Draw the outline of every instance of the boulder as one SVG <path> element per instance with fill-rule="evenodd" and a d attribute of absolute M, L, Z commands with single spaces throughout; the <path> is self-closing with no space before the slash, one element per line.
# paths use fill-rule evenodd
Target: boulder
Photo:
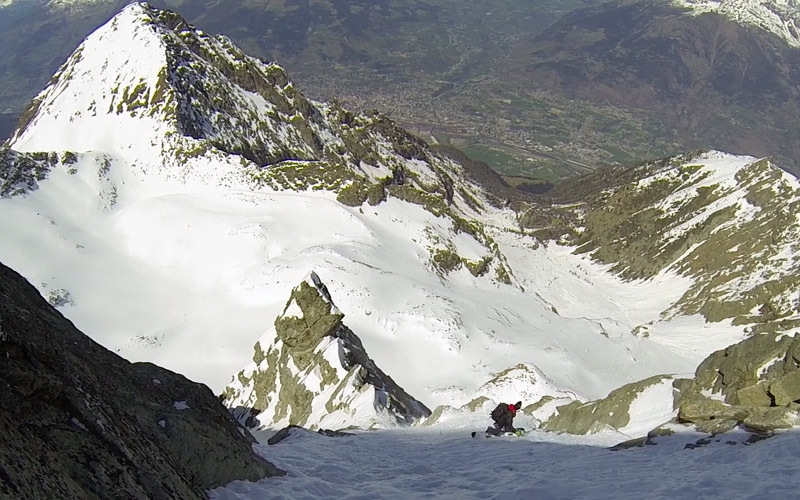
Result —
<path fill-rule="evenodd" d="M 754 431 L 765 432 L 781 429 L 788 429 L 800 423 L 800 415 L 798 412 L 800 405 L 794 405 L 785 407 L 759 407 L 749 408 L 749 413 L 742 423 L 749 429 Z"/>
<path fill-rule="evenodd" d="M 721 401 L 702 396 L 698 394 L 693 397 L 685 397 L 679 408 L 677 420 L 681 423 L 693 424 L 698 431 L 714 434 L 723 433 L 731 430 L 747 417 L 748 411 L 741 407 L 728 405 Z"/>
<path fill-rule="evenodd" d="M 267 445 L 275 445 L 281 442 L 290 436 L 294 432 L 300 431 L 303 432 L 313 432 L 299 426 L 291 425 L 286 427 L 285 427 L 277 432 L 267 440 Z M 351 433 L 326 429 L 318 429 L 315 433 L 329 437 L 342 437 L 351 436 L 354 434 Z"/>
<path fill-rule="evenodd" d="M 747 410 L 741 407 L 728 405 L 719 400 L 698 395 L 691 398 L 686 398 L 679 407 L 678 418 L 680 422 L 690 422 L 695 423 L 700 421 L 717 419 L 734 420 L 743 420 L 748 414 Z"/>
<path fill-rule="evenodd" d="M 774 404 L 778 406 L 785 406 L 800 400 L 800 371 L 795 371 L 782 376 L 774 381 L 770 382 L 769 387 L 769 392 L 774 399 Z"/>
<path fill-rule="evenodd" d="M 755 384 L 738 390 L 733 398 L 733 402 L 739 405 L 753 407 L 769 407 L 772 403 L 772 399 L 767 391 L 767 386 L 764 384 Z"/>
<path fill-rule="evenodd" d="M 740 390 L 763 382 L 772 383 L 797 370 L 797 363 L 794 359 L 794 354 L 800 347 L 800 337 L 796 336 L 792 337 L 775 333 L 766 333 L 752 336 L 738 343 L 711 354 L 699 365 L 695 373 L 695 379 L 701 389 L 709 390 L 715 393 L 721 393 L 729 404 L 737 404 Z M 790 387 L 793 379 L 788 379 L 785 385 L 779 386 L 781 391 L 785 388 L 788 392 L 783 396 L 789 397 L 795 393 Z M 757 395 L 754 389 L 752 393 L 744 393 L 745 397 Z"/>

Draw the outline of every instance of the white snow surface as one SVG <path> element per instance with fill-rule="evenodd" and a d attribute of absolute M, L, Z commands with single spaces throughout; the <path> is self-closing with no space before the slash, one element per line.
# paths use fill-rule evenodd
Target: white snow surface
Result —
<path fill-rule="evenodd" d="M 694 15 L 710 12 L 719 13 L 744 26 L 752 26 L 771 33 L 786 41 L 788 45 L 800 49 L 800 4 L 797 0 L 672 0 L 674 5 L 690 9 Z"/>
<path fill-rule="evenodd" d="M 40 111 L 20 136 L 13 138 L 13 149 L 23 152 L 34 151 L 101 151 L 135 162 L 145 154 L 151 162 L 165 134 L 176 131 L 176 126 L 150 115 L 112 112 L 123 99 L 123 89 L 144 85 L 149 89 L 155 88 L 162 68 L 166 66 L 167 61 L 164 43 L 156 30 L 145 21 L 143 9 L 137 4 L 130 4 L 110 21 L 89 35 L 76 51 L 54 76 L 54 80 L 41 95 Z"/>
<path fill-rule="evenodd" d="M 417 206 L 394 199 L 362 210 L 338 204 L 329 193 L 258 192 L 221 188 L 199 192 L 190 184 L 166 183 L 157 176 L 136 174 L 123 160 L 113 160 L 106 175 L 96 155 L 81 155 L 72 172 L 59 166 L 29 195 L 0 200 L 1 261 L 20 272 L 44 293 L 65 288 L 74 303 L 60 310 L 89 336 L 128 359 L 153 361 L 220 391 L 251 358 L 254 344 L 284 309 L 292 288 L 315 269 L 374 361 L 412 395 L 429 406 L 465 404 L 494 374 L 523 362 L 536 366 L 558 389 L 597 399 L 622 384 L 660 373 L 690 373 L 706 355 L 739 339 L 742 331 L 723 324 L 706 324 L 702 318 L 680 317 L 665 321 L 658 316 L 684 292 L 688 280 L 667 273 L 648 282 L 624 282 L 595 264 L 557 245 L 530 248 L 532 242 L 498 230 L 495 238 L 522 288 L 500 284 L 459 271 L 442 280 L 431 271 L 424 243 L 429 227 L 448 234 L 448 223 Z M 487 215 L 488 224 L 509 224 L 510 214 L 497 211 Z M 632 336 L 630 331 L 648 322 L 649 339 Z M 107 203 L 112 190 L 117 203 Z"/>
<path fill-rule="evenodd" d="M 673 408 L 673 378 L 666 378 L 644 389 L 632 402 L 628 412 L 631 416 L 630 423 L 618 431 L 624 434 L 634 436 L 646 435 L 649 431 L 670 420 L 677 415 L 677 409 Z"/>
<path fill-rule="evenodd" d="M 167 194 L 158 178 L 132 175 L 128 165 L 115 160 L 106 179 L 98 181 L 98 164 L 93 156 L 82 156 L 72 174 L 59 167 L 28 196 L 0 200 L 1 259 L 42 290 L 68 289 L 74 305 L 63 306 L 60 311 L 92 338 L 128 359 L 151 361 L 209 385 L 217 394 L 251 358 L 254 344 L 284 309 L 292 289 L 314 269 L 375 362 L 411 394 L 431 407 L 441 404 L 463 404 L 496 373 L 520 363 L 534 364 L 558 389 L 600 398 L 619 385 L 659 373 L 690 372 L 707 354 L 738 339 L 741 331 L 717 324 L 718 335 L 706 336 L 703 318 L 684 318 L 662 322 L 658 315 L 683 293 L 684 279 L 664 275 L 651 282 L 629 283 L 609 275 L 604 269 L 559 247 L 527 248 L 527 242 L 500 232 L 495 236 L 524 290 L 458 271 L 443 280 L 430 271 L 424 229 L 439 226 L 446 233 L 447 223 L 419 207 L 393 199 L 364 211 L 338 204 L 329 193 L 253 192 L 220 188 L 211 192 L 193 192 L 191 186 L 176 186 Z M 652 321 L 650 340 L 630 335 L 634 326 Z M 118 202 L 110 208 L 103 200 L 114 185 Z"/>
<path fill-rule="evenodd" d="M 800 478 L 796 473 L 796 463 L 800 453 L 800 434 L 791 431 L 753 444 L 743 444 L 748 434 L 735 432 L 718 436 L 706 446 L 690 449 L 683 448 L 702 436 L 685 433 L 659 439 L 656 445 L 617 451 L 606 449 L 620 437 L 611 435 L 596 436 L 591 439 L 535 432 L 520 438 L 469 438 L 469 428 L 452 428 L 390 430 L 357 433 L 353 436 L 330 438 L 306 431 L 293 432 L 288 438 L 272 446 L 257 446 L 256 451 L 287 471 L 288 475 L 255 482 L 237 481 L 209 492 L 210 500 L 240 500 L 262 498 L 281 500 L 402 498 L 407 499 L 603 499 L 726 500 L 733 499 L 761 500 L 795 497 Z"/>

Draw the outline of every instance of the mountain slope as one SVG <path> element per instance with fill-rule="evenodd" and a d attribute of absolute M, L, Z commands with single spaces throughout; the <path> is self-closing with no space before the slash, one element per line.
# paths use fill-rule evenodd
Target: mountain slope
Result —
<path fill-rule="evenodd" d="M 436 414 L 439 423 L 462 411 L 480 413 L 497 398 L 518 394 L 555 401 L 597 399 L 621 385 L 665 373 L 689 374 L 708 355 L 760 330 L 780 331 L 793 316 L 793 267 L 782 254 L 793 255 L 791 217 L 796 183 L 765 160 L 714 153 L 668 159 L 632 169 L 605 169 L 568 183 L 523 205 L 508 196 L 496 179 L 430 147 L 378 113 L 351 113 L 339 105 L 306 100 L 279 67 L 244 55 L 225 38 L 208 36 L 171 13 L 134 3 L 88 38 L 43 92 L 2 156 L 0 213 L 0 256 L 19 270 L 91 337 L 131 359 L 157 362 L 221 391 L 248 364 L 243 379 L 288 369 L 261 357 L 273 346 L 286 361 L 293 357 L 281 343 L 284 330 L 266 328 L 286 311 L 285 295 L 315 269 L 376 367 L 426 407 L 449 407 Z M 313 417 L 276 410 L 291 400 L 262 405 L 266 426 L 288 422 L 324 425 L 327 391 L 339 383 L 320 387 Z M 291 389 L 310 382 L 316 375 L 297 366 L 286 377 Z M 757 263 L 772 258 L 768 271 L 782 281 L 775 295 Z M 771 320 L 750 309 L 768 301 L 780 314 Z M 739 227 L 739 247 L 724 246 L 720 238 Z M 778 238 L 778 255 L 762 245 L 768 230 Z M 242 392 L 235 404 L 255 408 L 250 393 Z M 350 422 L 368 426 L 375 413 L 362 413 Z M 330 419 L 343 427 L 351 416 L 342 411 Z M 733 259 L 717 261 L 720 247 Z M 343 366 L 337 381 L 353 375 Z M 251 382 L 237 378 L 237 391 Z M 491 189 L 477 179 L 495 179 Z M 732 306 L 741 299 L 747 311 Z"/>
<path fill-rule="evenodd" d="M 21 152 L 40 149 L 97 150 L 109 153 L 30 153 L 5 152 L 4 177 L 7 196 L 22 195 L 47 183 L 59 186 L 9 200 L 8 209 L 29 221 L 28 228 L 47 228 L 20 235 L 20 240 L 39 239 L 49 243 L 39 246 L 43 262 L 49 250 L 70 241 L 62 260 L 102 267 L 102 276 L 112 261 L 123 271 L 118 282 L 124 284 L 138 266 L 182 280 L 210 264 L 199 262 L 220 257 L 215 251 L 195 262 L 181 257 L 192 245 L 199 232 L 181 228 L 185 239 L 173 240 L 176 228 L 158 214 L 173 210 L 170 197 L 192 207 L 195 192 L 212 192 L 206 203 L 237 212 L 243 205 L 256 204 L 256 222 L 241 218 L 230 244 L 218 249 L 226 259 L 258 255 L 279 218 L 269 212 L 279 206 L 301 210 L 310 203 L 320 207 L 321 217 L 309 221 L 310 246 L 329 243 L 326 223 L 339 226 L 357 216 L 364 213 L 361 204 L 378 205 L 388 199 L 405 200 L 390 210 L 399 224 L 416 234 L 413 245 L 388 258 L 408 261 L 435 283 L 454 273 L 505 286 L 513 281 L 495 242 L 473 215 L 491 206 L 492 199 L 468 178 L 474 174 L 446 156 L 439 155 L 380 115 L 351 114 L 335 104 L 311 103 L 294 90 L 280 68 L 245 56 L 223 38 L 209 37 L 193 29 L 174 15 L 134 3 L 85 41 L 40 96 L 9 144 Z M 155 325 L 136 335 L 124 334 L 117 341 L 133 351 L 162 343 L 162 326 Z M 378 248 L 386 240 L 380 219 L 344 231 Z M 263 278 L 241 273 L 225 281 L 238 302 L 238 295 Z M 371 265 L 356 253 L 334 246 L 319 257 Z M 44 288 L 61 279 L 29 261 L 25 267 L 39 277 Z M 267 252 L 277 257 L 284 252 L 305 259 L 303 242 L 299 245 L 278 245 Z M 71 199 L 92 215 L 63 212 L 56 208 Z M 6 250 L 17 262 L 28 260 L 11 238 Z M 291 193 L 280 197 L 242 194 L 250 190 Z M 113 282 L 99 281 L 109 297 L 120 295 Z M 128 51 L 109 55 L 108 44 L 126 46 Z M 70 304 L 82 303 L 73 281 Z M 107 231 L 118 236 L 109 244 L 102 235 Z M 306 199 L 292 197 L 296 190 L 309 192 Z M 161 239 L 142 238 L 154 231 L 164 235 Z M 105 68 L 104 78 L 92 78 L 98 68 Z M 225 233 L 225 221 L 210 223 Z M 96 254 L 111 255 L 111 260 L 92 258 Z M 221 185 L 231 192 L 212 194 Z M 255 263 L 262 274 L 271 268 Z M 27 208 L 45 203 L 46 210 Z M 333 204 L 330 192 L 344 205 Z M 325 191 L 313 197 L 309 191 Z M 83 227 L 91 219 L 91 230 Z"/>
<path fill-rule="evenodd" d="M 440 211 L 452 204 L 456 212 L 472 213 L 488 202 L 482 190 L 463 178 L 464 167 L 444 156 L 434 154 L 419 141 L 377 113 L 355 115 L 335 104 L 312 103 L 294 88 L 281 67 L 245 55 L 224 36 L 210 36 L 194 28 L 173 12 L 155 10 L 143 4 L 131 4 L 110 22 L 92 34 L 54 76 L 49 86 L 36 98 L 7 145 L 20 152 L 50 150 L 107 151 L 129 163 L 161 163 L 167 175 L 181 180 L 213 177 L 229 185 L 268 185 L 297 188 L 294 172 L 317 173 L 318 179 L 300 181 L 310 186 L 330 188 L 359 204 L 371 196 L 383 197 L 387 187 L 395 196 L 412 198 L 422 203 L 435 204 L 437 197 L 445 202 Z M 195 171 L 195 164 L 210 160 L 220 163 L 213 169 Z M 124 46 L 129 50 L 108 54 L 107 46 Z M 100 68 L 106 77 L 93 77 Z M 458 177 L 445 171 L 459 170 Z"/>
<path fill-rule="evenodd" d="M 794 173 L 800 156 L 793 131 L 797 126 L 797 65 L 796 46 L 797 7 L 793 2 L 750 0 L 715 2 L 614 2 L 602 6 L 596 1 L 556 2 L 497 1 L 490 11 L 473 2 L 443 0 L 348 3 L 326 1 L 201 3 L 193 1 L 153 3 L 159 7 L 179 8 L 189 21 L 200 24 L 211 33 L 226 33 L 251 55 L 281 62 L 310 95 L 328 100 L 337 98 L 351 108 L 378 109 L 423 136 L 456 145 L 507 175 L 542 175 L 552 180 L 606 164 L 627 164 L 703 147 L 756 156 L 775 156 L 778 164 Z M 0 99 L 11 93 L 8 112 L 18 113 L 83 36 L 118 11 L 125 2 L 102 1 L 67 10 L 30 0 L 20 0 L 0 9 L 0 42 L 9 49 L 0 56 L 3 84 Z M 545 33 L 541 31 L 568 12 L 579 7 L 590 7 L 565 18 Z M 576 74 L 592 82 L 574 82 Z"/>
<path fill-rule="evenodd" d="M 553 194 L 554 199 L 572 203 L 553 208 L 567 224 L 547 228 L 543 233 L 558 234 L 578 247 L 576 251 L 611 265 L 613 270 L 630 279 L 649 279 L 668 270 L 693 278 L 693 283 L 665 314 L 702 314 L 708 321 L 731 321 L 736 325 L 750 325 L 748 331 L 755 333 L 790 330 L 796 325 L 798 284 L 795 279 L 797 269 L 792 257 L 797 251 L 796 242 L 800 226 L 796 215 L 800 185 L 795 177 L 780 170 L 767 159 L 738 158 L 712 152 L 686 155 L 682 157 L 644 164 L 636 168 L 599 171 L 579 182 L 565 183 Z M 534 210 L 521 219 L 522 225 L 541 232 L 541 215 Z M 604 191 L 593 192 L 599 182 Z"/>
<path fill-rule="evenodd" d="M 796 2 L 791 0 L 674 0 L 675 5 L 688 8 L 696 15 L 711 12 L 720 13 L 742 25 L 751 26 L 773 34 L 785 40 L 787 44 L 795 48 L 800 48 L 800 9 Z"/>
<path fill-rule="evenodd" d="M 732 20 L 723 8 L 701 12 L 683 10 L 662 2 L 640 1 L 636 2 L 612 2 L 573 12 L 552 25 L 542 33 L 519 44 L 512 58 L 508 81 L 525 77 L 556 94 L 594 105 L 602 101 L 621 107 L 640 120 L 661 120 L 660 130 L 647 130 L 635 140 L 660 147 L 682 144 L 683 149 L 709 148 L 756 156 L 774 155 L 783 167 L 796 173 L 800 146 L 792 130 L 796 127 L 800 98 L 798 94 L 800 50 L 783 36 L 741 19 Z M 768 2 L 739 2 L 759 7 L 759 11 L 777 14 L 767 9 Z M 790 27 L 798 15 L 796 8 L 786 7 L 795 16 L 782 18 Z"/>

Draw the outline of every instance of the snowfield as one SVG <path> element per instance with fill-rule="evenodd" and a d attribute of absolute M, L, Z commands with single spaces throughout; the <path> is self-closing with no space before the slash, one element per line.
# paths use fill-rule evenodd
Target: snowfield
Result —
<path fill-rule="evenodd" d="M 726 322 L 707 324 L 702 317 L 661 317 L 687 289 L 692 281 L 667 271 L 648 281 L 626 282 L 569 248 L 519 235 L 513 211 L 490 208 L 474 215 L 496 242 L 511 271 L 511 286 L 495 281 L 492 276 L 474 277 L 465 267 L 441 277 L 432 266 L 431 251 L 448 241 L 464 258 L 482 258 L 488 250 L 473 237 L 456 231 L 450 218 L 438 217 L 420 206 L 391 198 L 375 206 L 350 207 L 337 203 L 333 192 L 252 190 L 242 177 L 240 157 L 214 151 L 189 158 L 182 165 L 169 164 L 167 148 L 192 139 L 177 138 L 175 119 L 159 118 L 162 103 L 151 104 L 152 111 L 113 112 L 122 89 L 162 81 L 166 43 L 179 44 L 181 38 L 162 25 L 154 27 L 147 7 L 133 3 L 87 38 L 42 96 L 42 103 L 30 125 L 11 138 L 10 148 L 24 152 L 70 150 L 79 153 L 75 164 L 58 166 L 28 194 L 0 200 L 0 260 L 22 274 L 48 297 L 61 298 L 61 312 L 92 338 L 131 361 L 148 360 L 207 384 L 217 395 L 252 358 L 254 344 L 283 310 L 291 291 L 313 270 L 326 284 L 347 325 L 360 337 L 369 355 L 410 394 L 432 408 L 441 405 L 461 406 L 480 394 L 478 389 L 500 372 L 521 363 L 536 367 L 552 384 L 555 397 L 564 392 L 593 400 L 624 384 L 662 373 L 690 373 L 707 354 L 742 339 L 742 329 Z M 754 159 L 721 154 L 706 160 L 728 176 Z M 217 39 L 203 39 L 209 50 L 222 50 Z M 409 160 L 406 168 L 424 172 L 422 161 Z M 528 382 L 521 380 L 517 390 L 524 393 Z M 645 327 L 649 336 L 633 334 Z"/>
<path fill-rule="evenodd" d="M 605 447 L 618 441 L 620 437 L 610 434 L 586 438 L 535 432 L 523 438 L 471 438 L 467 429 L 444 428 L 365 432 L 345 437 L 327 437 L 306 431 L 298 431 L 274 446 L 258 446 L 256 451 L 289 472 L 286 476 L 253 483 L 238 481 L 209 492 L 210 500 L 277 499 L 282 500 L 343 499 L 505 499 L 509 498 L 549 500 L 564 499 L 654 499 L 760 500 L 795 497 L 800 481 L 796 473 L 796 464 L 800 454 L 800 435 L 793 431 L 751 445 L 742 441 L 750 434 L 732 433 L 720 437 L 703 446 L 688 450 L 684 445 L 702 437 L 685 434 L 659 440 L 657 445 L 612 452 Z"/>
<path fill-rule="evenodd" d="M 441 404 L 460 406 L 476 396 L 475 391 L 499 372 L 520 363 L 534 364 L 560 390 L 598 399 L 620 385 L 661 373 L 690 373 L 708 353 L 738 340 L 739 333 L 726 324 L 706 324 L 701 317 L 662 321 L 658 315 L 680 296 L 688 281 L 668 273 L 648 282 L 625 282 L 607 273 L 605 269 L 556 245 L 546 246 L 496 230 L 496 239 L 514 274 L 515 286 L 499 284 L 488 278 L 475 278 L 464 268 L 441 279 L 431 268 L 427 246 L 433 237 L 456 237 L 448 223 L 417 206 L 394 199 L 365 209 L 342 206 L 328 193 L 258 192 L 220 189 L 209 192 L 182 185 L 162 184 L 156 176 L 134 176 L 125 163 L 113 162 L 106 184 L 115 186 L 116 204 L 109 208 L 98 194 L 110 188 L 97 182 L 97 160 L 90 154 L 71 167 L 76 174 L 56 170 L 29 195 L 0 200 L 0 229 L 6 237 L 0 242 L 0 259 L 38 287 L 45 297 L 60 289 L 69 292 L 69 301 L 59 308 L 76 326 L 100 343 L 132 361 L 147 360 L 169 368 L 210 386 L 218 394 L 252 356 L 254 344 L 283 310 L 292 288 L 314 270 L 327 286 L 339 310 L 377 364 L 411 394 L 432 408 Z M 632 330 L 649 322 L 650 338 L 632 336 Z M 511 214 L 496 213 L 492 222 L 510 224 Z"/>

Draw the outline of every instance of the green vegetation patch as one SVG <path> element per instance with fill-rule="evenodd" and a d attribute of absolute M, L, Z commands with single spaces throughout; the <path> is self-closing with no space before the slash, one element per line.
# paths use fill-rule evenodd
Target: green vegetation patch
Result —
<path fill-rule="evenodd" d="M 478 277 L 485 275 L 489 271 L 492 260 L 493 260 L 491 256 L 486 256 L 481 259 L 477 261 L 472 261 L 462 257 L 462 261 L 464 265 L 469 271 L 473 276 Z"/>
<path fill-rule="evenodd" d="M 287 364 L 283 363 L 279 368 L 281 386 L 278 395 L 275 418 L 276 421 L 284 418 L 289 417 L 289 425 L 304 425 L 311 412 L 314 394 L 304 386 L 297 375 L 292 373 Z"/>
<path fill-rule="evenodd" d="M 252 392 L 251 400 L 247 402 L 255 409 L 260 410 L 266 409 L 271 403 L 276 392 L 277 386 L 277 379 L 279 371 L 279 351 L 271 346 L 262 360 L 267 359 L 266 367 L 260 362 L 249 378 L 244 375 L 244 371 L 239 373 L 238 378 L 241 385 L 246 388 L 251 386 Z M 237 396 L 231 388 L 230 392 L 226 387 L 226 398 L 229 403 Z M 256 352 L 260 352 L 260 346 L 257 342 Z M 254 359 L 262 357 L 255 353 Z"/>
<path fill-rule="evenodd" d="M 431 260 L 437 272 L 441 277 L 451 272 L 461 268 L 463 264 L 462 259 L 454 249 L 446 248 L 437 248 L 432 251 L 432 256 Z"/>
<path fill-rule="evenodd" d="M 407 185 L 392 185 L 387 187 L 389 194 L 401 200 L 421 206 L 435 215 L 440 216 L 446 214 L 449 210 L 445 201 L 440 195 L 428 193 Z"/>
<path fill-rule="evenodd" d="M 353 206 L 358 206 L 368 198 L 368 188 L 364 189 L 365 185 L 369 186 L 369 182 L 364 177 L 357 174 L 345 164 L 322 161 L 302 162 L 286 161 L 279 164 L 259 169 L 251 173 L 251 179 L 258 189 L 265 186 L 275 190 L 326 190 L 341 193 L 345 191 L 343 195 L 343 203 Z M 355 203 L 363 197 L 363 201 Z"/>

